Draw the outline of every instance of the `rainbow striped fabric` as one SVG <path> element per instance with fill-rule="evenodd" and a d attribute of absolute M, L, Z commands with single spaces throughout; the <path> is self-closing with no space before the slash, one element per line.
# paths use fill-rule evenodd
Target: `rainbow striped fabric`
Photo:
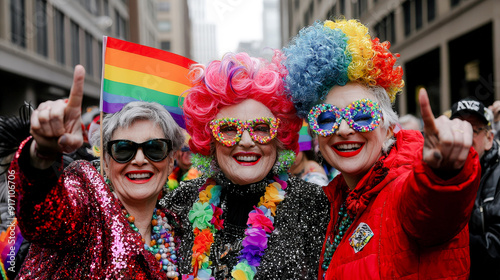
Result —
<path fill-rule="evenodd" d="M 191 87 L 188 75 L 190 65 L 196 62 L 182 56 L 165 51 L 105 36 L 103 40 L 103 70 L 101 88 L 101 99 L 100 110 L 106 113 L 114 113 L 118 111 L 126 104 L 133 101 L 139 101 L 156 102 L 164 106 L 170 113 L 174 119 L 181 127 L 185 127 L 181 109 L 179 105 L 179 98 L 182 93 Z"/>
<path fill-rule="evenodd" d="M 304 151 L 311 150 L 312 146 L 312 138 L 308 133 L 308 124 L 304 119 L 303 124 L 303 125 L 299 132 L 299 147 L 300 151 Z"/>

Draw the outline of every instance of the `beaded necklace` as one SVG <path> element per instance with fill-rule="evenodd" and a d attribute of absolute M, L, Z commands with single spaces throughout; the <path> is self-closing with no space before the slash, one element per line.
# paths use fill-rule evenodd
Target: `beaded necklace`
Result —
<path fill-rule="evenodd" d="M 174 232 L 170 230 L 173 228 L 168 224 L 168 220 L 164 213 L 158 209 L 155 208 L 153 214 L 151 222 L 152 228 L 150 245 L 146 245 L 143 237 L 142 240 L 145 249 L 153 254 L 160 265 L 162 270 L 166 273 L 168 278 L 174 279 L 179 276 L 177 265 L 177 260 L 174 239 Z M 122 209 L 122 212 L 127 219 L 131 227 L 135 232 L 139 232 L 139 230 L 135 225 L 135 218 L 128 213 L 126 209 Z"/>
<path fill-rule="evenodd" d="M 321 267 L 324 271 L 324 275 L 328 268 L 333 255 L 341 241 L 345 233 L 353 222 L 354 218 L 350 217 L 347 212 L 347 208 L 344 203 L 341 207 L 338 213 L 338 218 L 336 223 L 336 227 L 334 231 L 335 236 L 333 242 L 331 240 L 329 236 L 326 242 L 324 255 L 323 260 Z"/>
<path fill-rule="evenodd" d="M 232 269 L 231 276 L 235 279 L 239 280 L 241 279 L 252 280 L 256 273 L 262 257 L 266 248 L 269 235 L 274 229 L 273 223 L 277 205 L 284 199 L 288 176 L 287 173 L 279 176 L 275 176 L 271 182 L 266 188 L 266 192 L 260 199 L 258 205 L 248 215 L 248 219 L 247 223 L 248 227 L 245 231 L 245 236 L 242 242 L 242 248 L 238 257 L 239 260 L 236 266 Z M 195 238 L 192 250 L 192 262 L 193 272 L 189 275 L 183 275 L 182 279 L 187 280 L 198 279 L 202 280 L 215 279 L 211 276 L 212 272 L 209 259 L 211 245 L 214 243 L 214 234 L 224 228 L 222 217 L 223 210 L 219 208 L 220 202 L 221 186 L 215 184 L 215 180 L 211 178 L 200 188 L 199 199 L 193 205 L 188 217 L 192 225 Z"/>

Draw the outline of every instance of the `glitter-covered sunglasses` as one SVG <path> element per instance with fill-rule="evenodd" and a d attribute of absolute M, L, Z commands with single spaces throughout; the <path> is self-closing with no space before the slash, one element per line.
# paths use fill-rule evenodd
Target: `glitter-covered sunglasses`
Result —
<path fill-rule="evenodd" d="M 152 139 L 142 143 L 138 143 L 128 140 L 113 140 L 108 142 L 107 146 L 107 150 L 109 154 L 116 162 L 121 163 L 126 163 L 133 159 L 136 154 L 138 149 L 141 148 L 145 156 L 152 161 L 157 162 L 164 160 L 172 149 L 172 141 L 168 139 Z"/>
<path fill-rule="evenodd" d="M 335 133 L 338 130 L 342 120 L 346 120 L 347 124 L 354 130 L 360 132 L 366 132 L 374 130 L 380 124 L 382 113 L 378 103 L 367 99 L 362 99 L 353 102 L 343 109 L 340 109 L 333 105 L 329 104 L 318 104 L 312 108 L 308 115 L 308 119 L 309 125 L 314 132 L 321 136 L 328 136 Z"/>
<path fill-rule="evenodd" d="M 273 139 L 276 135 L 280 120 L 277 118 L 266 117 L 264 118 L 260 118 L 243 121 L 238 119 L 232 118 L 215 119 L 210 122 L 210 127 L 216 140 L 228 147 L 234 146 L 236 144 L 240 141 L 244 130 L 248 130 L 253 141 L 263 144 L 267 143 Z"/>

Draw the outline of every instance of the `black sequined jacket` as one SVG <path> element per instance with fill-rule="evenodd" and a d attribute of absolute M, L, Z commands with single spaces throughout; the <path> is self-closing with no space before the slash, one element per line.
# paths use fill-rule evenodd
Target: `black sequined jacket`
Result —
<path fill-rule="evenodd" d="M 285 198 L 277 207 L 274 225 L 275 229 L 269 238 L 268 245 L 254 279 L 317 279 L 320 254 L 329 218 L 329 203 L 321 187 L 296 178 L 290 178 L 287 182 L 286 194 Z M 221 194 L 221 208 L 223 209 L 224 229 L 216 233 L 210 255 L 214 277 L 218 279 L 231 279 L 231 270 L 237 263 L 240 250 L 249 213 L 258 202 L 268 184 L 267 180 L 247 186 L 234 185 L 221 175 L 215 177 L 217 183 L 223 187 Z M 206 178 L 202 177 L 194 180 L 182 182 L 179 188 L 169 193 L 159 202 L 161 206 L 171 210 L 177 214 L 182 223 L 181 229 L 177 229 L 176 233 L 182 241 L 178 253 L 179 269 L 182 274 L 188 274 L 192 272 L 191 265 L 192 248 L 194 240 L 193 229 L 188 219 L 188 214 L 198 197 L 198 189 L 205 183 Z"/>

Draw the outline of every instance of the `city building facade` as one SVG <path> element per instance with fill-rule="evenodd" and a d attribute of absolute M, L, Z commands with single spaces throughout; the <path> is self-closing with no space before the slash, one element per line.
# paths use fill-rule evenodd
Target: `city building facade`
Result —
<path fill-rule="evenodd" d="M 72 83 L 73 67 L 78 64 L 82 64 L 86 70 L 86 80 L 84 88 L 84 106 L 98 105 L 102 59 L 102 35 L 108 35 L 127 40 L 129 36 L 129 10 L 126 1 L 118 0 L 86 0 L 72 1 L 50 0 L 0 0 L 0 81 L 2 85 L 0 100 L 0 115 L 17 114 L 17 109 L 26 101 L 36 106 L 43 101 L 67 97 Z"/>
<path fill-rule="evenodd" d="M 159 48 L 190 58 L 191 58 L 191 22 L 189 18 L 188 2 L 184 0 L 158 0 L 156 5 L 157 25 L 159 36 Z"/>
<path fill-rule="evenodd" d="M 0 81 L 3 85 L 0 91 L 0 115 L 9 115 L 16 114 L 19 107 L 26 101 L 35 106 L 44 101 L 67 97 L 71 88 L 74 65 L 81 64 L 86 68 L 86 78 L 84 90 L 83 108 L 99 105 L 102 65 L 102 42 L 105 35 L 157 48 L 161 47 L 161 34 L 158 30 L 157 0 L 0 0 Z M 179 5 L 184 9 L 182 13 L 187 14 L 187 4 L 181 5 L 184 1 L 178 0 Z M 185 34 L 181 34 L 175 40 L 184 40 Z M 184 45 L 178 49 L 185 49 Z"/>
<path fill-rule="evenodd" d="M 206 64 L 215 59 L 219 59 L 217 52 L 217 41 L 216 43 L 217 33 L 216 26 L 212 19 L 210 19 L 207 13 L 208 9 L 208 5 L 214 5 L 214 3 L 204 0 L 188 0 L 189 10 L 189 17 L 191 21 L 192 30 L 191 37 L 192 42 L 191 49 L 192 59 L 202 64 Z"/>
<path fill-rule="evenodd" d="M 370 32 L 382 40 L 391 41 L 391 50 L 401 55 L 398 63 L 404 68 L 406 85 L 403 93 L 397 98 L 396 107 L 401 116 L 408 113 L 419 115 L 417 92 L 421 87 L 425 87 L 429 93 L 432 109 L 436 116 L 448 110 L 453 103 L 467 96 L 472 96 L 489 105 L 500 98 L 500 24 L 500 1 L 494 0 L 310 0 L 303 1 L 293 0 L 280 0 L 282 40 L 285 44 L 303 28 L 318 20 L 345 18 L 350 19 L 358 19 L 370 28 Z"/>

